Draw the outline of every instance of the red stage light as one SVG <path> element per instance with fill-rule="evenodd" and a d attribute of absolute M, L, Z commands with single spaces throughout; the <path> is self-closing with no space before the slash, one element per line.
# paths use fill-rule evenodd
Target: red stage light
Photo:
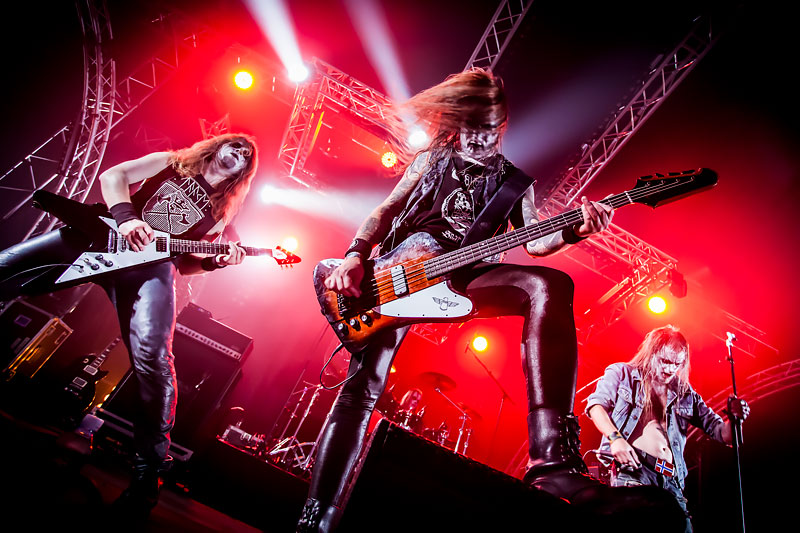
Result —
<path fill-rule="evenodd" d="M 242 70 L 237 72 L 234 76 L 234 82 L 237 87 L 243 90 L 249 89 L 253 86 L 254 79 L 251 73 L 244 70 Z"/>
<path fill-rule="evenodd" d="M 383 153 L 381 157 L 381 162 L 384 167 L 389 168 L 394 167 L 397 162 L 397 157 L 395 153 L 391 151 L 386 151 L 388 152 Z"/>
<path fill-rule="evenodd" d="M 663 297 L 658 296 L 652 296 L 648 301 L 648 307 L 652 313 L 659 314 L 666 312 L 667 304 Z"/>

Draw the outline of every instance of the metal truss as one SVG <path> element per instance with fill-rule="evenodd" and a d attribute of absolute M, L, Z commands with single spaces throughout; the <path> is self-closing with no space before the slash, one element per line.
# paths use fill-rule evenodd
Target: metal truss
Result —
<path fill-rule="evenodd" d="M 199 120 L 200 127 L 203 139 L 207 139 L 230 132 L 230 120 L 229 115 L 227 112 L 225 115 L 215 122 L 211 122 L 205 119 L 201 118 Z"/>
<path fill-rule="evenodd" d="M 323 119 L 325 108 L 344 114 L 352 121 L 362 128 L 382 138 L 387 138 L 393 135 L 387 126 L 398 119 L 391 108 L 391 102 L 387 96 L 318 58 L 312 60 L 313 71 L 310 80 L 298 86 L 292 111 L 279 150 L 278 158 L 290 177 L 302 185 L 315 188 L 319 185 L 313 173 L 305 169 L 305 163 L 312 150 Z"/>
<path fill-rule="evenodd" d="M 84 89 L 81 109 L 75 121 L 61 129 L 0 177 L 0 188 L 13 197 L 10 208 L 4 213 L 1 219 L 5 226 L 18 229 L 22 241 L 53 229 L 58 221 L 42 213 L 31 226 L 28 221 L 13 225 L 11 220 L 23 206 L 29 206 L 34 190 L 45 189 L 69 198 L 85 201 L 97 177 L 111 130 L 134 111 L 171 77 L 189 54 L 198 46 L 199 32 L 188 32 L 184 38 L 179 38 L 123 80 L 117 81 L 115 60 L 107 53 L 106 48 L 112 36 L 108 12 L 104 0 L 85 0 L 85 4 L 77 3 L 84 39 Z M 165 19 L 161 18 L 152 22 L 163 23 Z M 173 30 L 173 35 L 182 34 Z"/>
<path fill-rule="evenodd" d="M 657 58 L 654 68 L 626 105 L 620 107 L 597 138 L 585 144 L 583 152 L 576 163 L 557 179 L 543 189 L 541 212 L 548 217 L 579 206 L 579 197 L 588 185 L 613 157 L 641 127 L 708 52 L 718 39 L 718 35 L 712 33 L 708 19 L 699 19 L 684 39 L 667 55 Z M 598 301 L 596 306 L 584 313 L 579 330 L 579 341 L 583 343 L 618 320 L 627 308 L 666 286 L 674 277 L 680 277 L 675 259 L 612 223 L 607 231 L 579 244 L 578 248 L 586 252 L 591 259 L 587 262 L 574 252 L 568 252 L 571 259 L 615 282 L 619 277 L 607 274 L 612 265 L 627 272 L 626 277 L 620 281 Z"/>
<path fill-rule="evenodd" d="M 769 368 L 746 377 L 741 383 L 737 383 L 737 393 L 751 405 L 770 396 L 792 388 L 800 386 L 800 359 L 796 359 Z M 732 386 L 724 388 L 714 395 L 705 399 L 707 405 L 717 413 L 721 413 L 727 406 L 727 397 L 733 393 Z M 704 434 L 700 429 L 693 426 L 687 435 L 688 440 L 698 442 Z M 734 358 L 736 352 L 734 347 Z"/>
<path fill-rule="evenodd" d="M 502 0 L 476 48 L 469 60 L 464 70 L 468 70 L 474 67 L 494 70 L 500 57 L 512 39 L 534 0 L 518 0 L 514 1 Z"/>

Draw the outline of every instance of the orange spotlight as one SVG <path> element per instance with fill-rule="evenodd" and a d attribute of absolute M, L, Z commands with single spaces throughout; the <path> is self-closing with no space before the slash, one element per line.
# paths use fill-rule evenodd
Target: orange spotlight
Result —
<path fill-rule="evenodd" d="M 298 249 L 299 244 L 296 238 L 290 236 L 285 238 L 281 246 L 289 252 L 294 252 Z"/>
<path fill-rule="evenodd" d="M 253 84 L 254 80 L 253 75 L 249 72 L 245 70 L 239 70 L 234 76 L 234 83 L 239 89 L 246 90 L 251 88 Z"/>
<path fill-rule="evenodd" d="M 476 336 L 472 342 L 472 346 L 475 351 L 481 352 L 485 351 L 488 347 L 488 341 L 485 337 L 481 336 Z"/>
<path fill-rule="evenodd" d="M 387 151 L 381 155 L 381 162 L 384 167 L 389 168 L 394 167 L 397 162 L 397 155 L 391 151 Z"/>
<path fill-rule="evenodd" d="M 650 311 L 656 314 L 660 314 L 665 312 L 667 308 L 667 304 L 663 297 L 657 296 L 652 296 L 648 301 L 648 307 Z"/>

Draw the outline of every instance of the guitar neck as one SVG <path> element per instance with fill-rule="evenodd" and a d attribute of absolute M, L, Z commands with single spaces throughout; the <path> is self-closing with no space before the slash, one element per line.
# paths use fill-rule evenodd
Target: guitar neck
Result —
<path fill-rule="evenodd" d="M 216 243 L 205 241 L 196 241 L 171 238 L 170 241 L 170 252 L 184 252 L 193 253 L 212 254 L 216 255 L 229 253 L 229 245 L 226 243 Z M 268 255 L 272 256 L 272 250 L 268 249 L 245 246 L 243 248 L 248 256 Z"/>
<path fill-rule="evenodd" d="M 469 265 L 488 257 L 498 254 L 523 244 L 576 225 L 584 222 L 581 209 L 577 208 L 542 221 L 491 238 L 435 257 L 424 262 L 426 274 L 429 279 L 441 276 L 461 267 Z M 635 191 L 628 191 L 603 199 L 602 203 L 609 205 L 615 209 L 633 203 L 632 195 L 636 195 Z"/>
<path fill-rule="evenodd" d="M 99 368 L 114 348 L 122 339 L 118 336 L 105 348 L 101 354 L 97 356 L 93 362 L 88 366 L 90 366 L 96 369 L 100 369 Z"/>

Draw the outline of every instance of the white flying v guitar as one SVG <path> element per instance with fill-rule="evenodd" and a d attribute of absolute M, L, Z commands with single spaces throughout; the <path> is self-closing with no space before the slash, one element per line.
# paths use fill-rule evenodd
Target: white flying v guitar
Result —
<path fill-rule="evenodd" d="M 314 270 L 314 284 L 321 310 L 342 343 L 353 354 L 365 347 L 372 336 L 384 329 L 424 322 L 455 322 L 470 319 L 474 305 L 468 297 L 453 290 L 447 276 L 455 270 L 523 244 L 583 222 L 581 209 L 578 208 L 537 223 L 514 230 L 450 252 L 444 252 L 432 236 L 425 233 L 414 233 L 389 253 L 365 263 L 365 276 L 361 286 L 362 295 L 358 298 L 348 298 L 326 288 L 323 282 L 342 261 L 331 259 L 320 262 Z M 717 175 L 713 170 L 702 168 L 695 170 L 639 178 L 634 189 L 603 199 L 602 202 L 615 208 L 635 203 L 656 207 L 714 186 L 717 182 Z"/>
<path fill-rule="evenodd" d="M 155 238 L 141 252 L 133 251 L 118 231 L 117 225 L 101 204 L 87 205 L 44 191 L 36 191 L 33 198 L 36 206 L 48 212 L 83 234 L 91 243 L 54 282 L 56 289 L 91 281 L 100 276 L 105 276 L 114 272 L 147 264 L 166 261 L 178 254 L 186 252 L 204 254 L 227 254 L 230 250 L 228 244 L 178 239 L 163 231 L 154 230 Z M 247 256 L 271 256 L 280 266 L 290 266 L 301 261 L 299 257 L 280 247 L 274 249 L 243 246 Z"/>

